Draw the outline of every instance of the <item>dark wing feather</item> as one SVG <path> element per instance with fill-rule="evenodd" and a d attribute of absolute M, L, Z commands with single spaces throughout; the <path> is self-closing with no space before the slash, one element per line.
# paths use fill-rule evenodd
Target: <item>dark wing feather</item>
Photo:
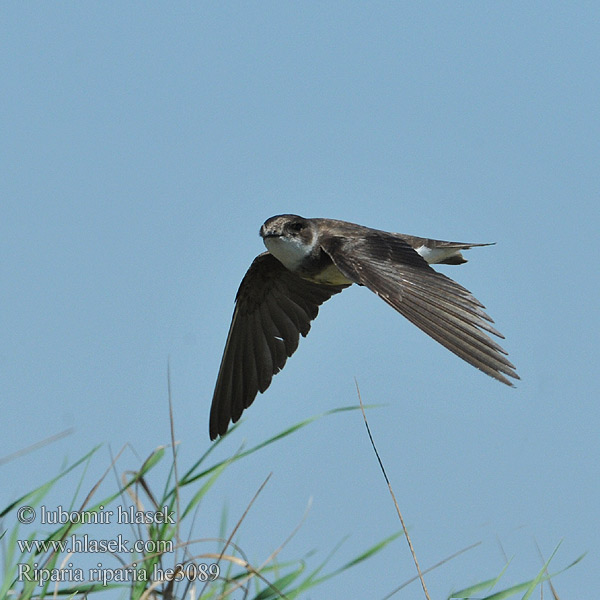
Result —
<path fill-rule="evenodd" d="M 288 270 L 269 253 L 263 253 L 254 260 L 242 281 L 236 297 L 236 304 L 213 396 L 210 415 L 210 439 L 226 433 L 229 423 L 237 421 L 245 408 L 249 407 L 259 391 L 264 392 L 271 383 L 272 376 L 280 371 L 298 346 L 300 335 L 306 336 L 321 304 L 347 286 L 333 286 L 317 284 L 303 279 Z"/>
<path fill-rule="evenodd" d="M 356 238 L 336 237 L 328 238 L 322 246 L 341 272 L 350 279 L 369 288 L 423 331 L 467 362 L 507 385 L 513 385 L 505 376 L 519 379 L 514 367 L 506 357 L 506 352 L 484 332 L 489 332 L 503 339 L 501 334 L 491 326 L 492 320 L 483 310 L 483 305 L 467 290 L 452 280 L 431 268 L 423 258 L 401 237 L 377 231 Z"/>

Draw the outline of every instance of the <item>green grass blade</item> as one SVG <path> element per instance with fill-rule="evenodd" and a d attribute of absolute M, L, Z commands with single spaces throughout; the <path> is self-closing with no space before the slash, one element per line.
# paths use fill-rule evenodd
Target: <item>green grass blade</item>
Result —
<path fill-rule="evenodd" d="M 460 598 L 458 599 L 469 598 L 491 588 L 495 587 L 500 580 L 504 575 L 510 564 L 512 559 L 506 563 L 506 564 L 498 576 L 494 578 L 487 580 L 455 592 L 448 597 L 449 599 Z"/>
<path fill-rule="evenodd" d="M 44 484 L 25 494 L 7 506 L 0 514 L 0 518 L 4 517 L 16 507 L 29 501 L 30 500 L 44 497 L 52 486 L 61 479 L 91 457 L 102 445 L 97 445 L 90 451 L 77 461 L 66 468 L 59 474 Z"/>

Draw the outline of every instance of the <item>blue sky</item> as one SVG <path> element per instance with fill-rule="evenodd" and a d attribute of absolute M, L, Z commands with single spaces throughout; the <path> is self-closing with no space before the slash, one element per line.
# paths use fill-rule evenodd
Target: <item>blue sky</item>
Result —
<path fill-rule="evenodd" d="M 3 455 L 67 428 L 76 429 L 68 439 L 0 467 L 2 506 L 56 473 L 63 459 L 76 460 L 98 442 L 107 446 L 93 468 L 97 477 L 110 461 L 109 452 L 129 443 L 141 457 L 169 440 L 166 371 L 170 359 L 176 433 L 185 465 L 207 450 L 210 401 L 239 281 L 262 246 L 257 230 L 267 217 L 286 212 L 342 219 L 381 229 L 437 238 L 498 244 L 470 251 L 467 265 L 442 268 L 488 306 L 522 381 L 512 390 L 488 378 L 433 342 L 365 289 L 353 288 L 330 300 L 284 371 L 246 413 L 243 425 L 218 450 L 223 457 L 311 415 L 356 402 L 355 377 L 365 403 L 386 405 L 369 411 L 370 424 L 424 568 L 478 540 L 482 545 L 432 574 L 427 581 L 434 597 L 498 574 L 507 556 L 514 557 L 504 583 L 516 583 L 534 575 L 540 567 L 536 541 L 547 558 L 562 539 L 554 570 L 587 551 L 586 560 L 554 581 L 560 597 L 586 598 L 596 586 L 600 549 L 600 451 L 597 362 L 599 277 L 593 250 L 600 222 L 600 111 L 600 9 L 594 2 L 358 3 L 13 3 L 4 5 L 0 40 L 1 96 L 1 358 Z M 239 542 L 258 563 L 287 536 L 313 498 L 309 518 L 282 558 L 293 558 L 315 547 L 322 559 L 343 536 L 350 536 L 333 562 L 338 565 L 400 528 L 358 412 L 326 418 L 228 472 L 205 505 L 197 536 L 216 536 L 223 502 L 234 520 L 270 471 L 274 474 L 239 535 Z M 315 592 L 314 597 L 382 597 L 415 573 L 405 541 L 400 538 L 375 559 Z M 419 597 L 417 587 L 397 597 Z"/>

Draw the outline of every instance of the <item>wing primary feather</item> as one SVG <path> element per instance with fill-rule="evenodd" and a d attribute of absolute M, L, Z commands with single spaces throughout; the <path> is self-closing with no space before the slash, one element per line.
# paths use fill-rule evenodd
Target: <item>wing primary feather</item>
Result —
<path fill-rule="evenodd" d="M 474 325 L 456 318 L 453 314 L 432 304 L 426 299 L 411 294 L 407 291 L 399 302 L 394 295 L 394 289 L 384 283 L 378 286 L 377 294 L 400 313 L 406 316 L 409 311 L 415 311 L 422 316 L 421 323 L 430 323 L 428 328 L 436 327 L 457 339 L 461 339 L 464 343 L 474 347 L 479 352 L 487 355 L 494 361 L 498 360 L 498 353 L 506 354 L 504 350 L 495 342 Z"/>
<path fill-rule="evenodd" d="M 435 340 L 464 360 L 473 366 L 505 384 L 512 387 L 514 384 L 501 374 L 504 373 L 516 379 L 520 379 L 517 373 L 508 365 L 501 364 L 496 367 L 489 364 L 489 361 L 482 359 L 475 353 L 469 352 L 462 346 L 455 341 L 452 336 L 441 330 L 432 327 L 431 324 L 421 318 L 420 315 L 415 315 L 412 311 L 408 310 L 404 314 L 405 317 Z"/>
<path fill-rule="evenodd" d="M 261 321 L 259 313 L 258 312 L 253 315 L 253 317 L 257 323 L 255 328 L 256 338 L 259 343 L 261 351 L 260 354 L 260 360 L 262 364 L 259 390 L 262 392 L 267 389 L 270 384 L 274 370 L 273 360 Z M 257 360 L 259 359 L 259 355 L 257 355 Z"/>
<path fill-rule="evenodd" d="M 234 353 L 231 359 L 232 368 L 231 379 L 231 417 L 234 423 L 238 420 L 243 410 L 243 381 L 244 381 L 242 364 L 244 348 L 247 342 L 248 321 L 245 319 L 238 321 L 238 329 L 236 337 L 236 345 L 234 349 Z"/>
<path fill-rule="evenodd" d="M 399 284 L 404 285 L 411 289 L 418 290 L 433 300 L 437 298 L 445 304 L 453 305 L 466 311 L 493 324 L 493 319 L 483 310 L 484 306 L 467 290 L 461 286 L 452 287 L 447 285 L 444 286 L 443 291 L 438 284 L 439 278 L 432 275 L 443 275 L 434 271 L 424 274 L 423 281 L 413 279 L 406 277 Z M 489 330 L 494 332 L 493 327 Z M 495 333 L 501 337 L 501 334 Z"/>
<path fill-rule="evenodd" d="M 285 345 L 279 337 L 279 332 L 275 326 L 270 313 L 270 308 L 267 301 L 261 305 L 260 310 L 263 332 L 271 353 L 273 365 L 273 375 L 281 370 L 285 364 L 287 357 L 285 350 Z"/>
<path fill-rule="evenodd" d="M 414 288 L 411 286 L 405 294 L 406 297 L 410 296 L 415 302 L 420 302 L 434 312 L 447 320 L 451 320 L 459 326 L 469 327 L 468 331 L 472 331 L 484 337 L 487 342 L 498 351 L 505 352 L 499 345 L 481 332 L 480 328 L 485 330 L 501 338 L 505 337 L 493 327 L 477 313 L 452 302 L 453 298 L 442 298 L 438 296 L 426 294 L 426 289 Z"/>

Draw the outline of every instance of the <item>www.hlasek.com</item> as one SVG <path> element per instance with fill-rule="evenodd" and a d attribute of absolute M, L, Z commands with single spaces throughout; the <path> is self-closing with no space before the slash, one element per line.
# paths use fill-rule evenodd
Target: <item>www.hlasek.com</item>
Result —
<path fill-rule="evenodd" d="M 63 540 L 50 540 L 22 539 L 17 541 L 21 553 L 44 553 L 48 551 L 62 553 L 131 553 L 172 553 L 174 549 L 173 540 L 137 540 L 132 544 L 119 533 L 114 539 L 90 539 L 86 533 L 80 536 L 74 534 Z"/>
<path fill-rule="evenodd" d="M 49 583 L 70 582 L 93 582 L 106 586 L 110 583 L 122 583 L 144 581 L 152 582 L 161 581 L 181 581 L 185 580 L 202 582 L 215 581 L 219 576 L 221 567 L 216 563 L 194 563 L 178 564 L 173 568 L 162 569 L 156 564 L 151 571 L 139 566 L 134 562 L 130 567 L 114 568 L 104 568 L 100 562 L 96 567 L 85 570 L 70 563 L 60 568 L 48 568 L 42 567 L 36 563 L 31 564 L 21 563 L 18 567 L 17 580 L 23 582 L 36 582 L 38 586 L 42 587 Z"/>

